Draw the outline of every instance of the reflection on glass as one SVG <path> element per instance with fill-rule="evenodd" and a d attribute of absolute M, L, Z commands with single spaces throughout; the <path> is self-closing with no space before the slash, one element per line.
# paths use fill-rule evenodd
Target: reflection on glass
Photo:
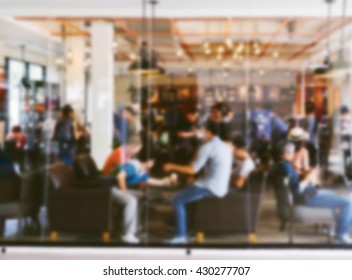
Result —
<path fill-rule="evenodd" d="M 311 43 L 305 32 L 316 34 L 325 23 L 325 19 L 237 18 L 198 19 L 190 18 L 167 19 L 156 17 L 146 23 L 147 18 L 121 18 L 114 20 L 68 18 L 64 20 L 39 18 L 15 19 L 25 24 L 36 24 L 46 35 L 46 47 L 42 51 L 42 40 L 34 41 L 26 50 L 26 60 L 8 51 L 4 73 L 7 87 L 0 91 L 0 142 L 1 146 L 0 221 L 4 241 L 23 241 L 82 244 L 113 244 L 182 245 L 189 244 L 239 246 L 245 244 L 295 245 L 295 243 L 324 245 L 332 237 L 340 244 L 349 243 L 350 203 L 345 187 L 352 180 L 351 103 L 348 77 L 333 67 L 318 73 L 312 62 L 319 64 L 324 45 L 315 43 L 316 49 L 302 49 Z M 337 49 L 331 51 L 331 61 L 341 58 Z M 253 26 L 265 26 L 263 30 Z"/>

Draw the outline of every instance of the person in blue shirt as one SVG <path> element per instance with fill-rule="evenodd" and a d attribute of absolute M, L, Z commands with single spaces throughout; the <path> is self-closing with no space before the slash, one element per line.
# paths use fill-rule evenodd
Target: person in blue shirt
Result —
<path fill-rule="evenodd" d="M 14 166 L 9 158 L 0 150 L 0 181 L 4 179 L 7 179 L 11 177 L 16 176 L 16 172 Z"/>
<path fill-rule="evenodd" d="M 117 177 L 118 187 L 112 188 L 112 196 L 114 201 L 118 204 L 123 205 L 124 209 L 124 233 L 121 240 L 126 243 L 139 243 L 139 239 L 136 237 L 138 218 L 138 199 L 144 195 L 139 191 L 139 187 L 142 183 L 148 186 L 170 186 L 175 185 L 177 178 L 174 174 L 161 179 L 153 178 L 149 176 L 149 172 L 154 164 L 154 159 L 147 160 L 142 162 L 136 159 L 132 159 L 118 167 Z"/>
<path fill-rule="evenodd" d="M 352 244 L 352 240 L 349 235 L 349 230 L 352 223 L 352 198 L 345 196 L 336 194 L 335 192 L 318 188 L 313 184 L 312 174 L 310 173 L 301 178 L 294 168 L 291 162 L 292 162 L 295 152 L 295 146 L 290 142 L 284 142 L 279 146 L 280 154 L 280 160 L 274 167 L 273 171 L 277 176 L 281 176 L 286 180 L 288 180 L 288 184 L 293 194 L 295 203 L 312 207 L 327 208 L 331 209 L 334 213 L 336 218 L 335 239 L 338 242 L 342 244 Z"/>

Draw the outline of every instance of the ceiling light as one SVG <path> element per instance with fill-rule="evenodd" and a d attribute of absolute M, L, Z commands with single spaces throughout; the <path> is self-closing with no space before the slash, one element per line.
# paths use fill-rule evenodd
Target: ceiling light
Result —
<path fill-rule="evenodd" d="M 278 58 L 279 56 L 279 52 L 278 51 L 274 51 L 272 55 L 274 58 Z"/>
<path fill-rule="evenodd" d="M 118 42 L 116 41 L 115 40 L 112 44 L 113 49 L 116 49 L 118 46 Z"/>
<path fill-rule="evenodd" d="M 241 53 L 244 49 L 244 44 L 242 43 L 240 44 L 239 44 L 236 50 L 236 52 Z"/>
<path fill-rule="evenodd" d="M 217 51 L 220 55 L 221 54 L 224 52 L 224 47 L 223 46 L 219 46 L 217 49 Z"/>
<path fill-rule="evenodd" d="M 259 72 L 259 73 L 262 77 L 265 73 L 265 72 L 262 68 Z"/>
<path fill-rule="evenodd" d="M 231 38 L 227 38 L 225 42 L 228 48 L 232 48 L 232 39 Z"/>
<path fill-rule="evenodd" d="M 132 52 L 129 56 L 130 60 L 136 60 L 137 56 L 133 53 Z"/>
<path fill-rule="evenodd" d="M 204 50 L 205 49 L 209 48 L 209 42 L 204 42 L 203 45 Z"/>
<path fill-rule="evenodd" d="M 189 66 L 187 71 L 189 72 L 187 73 L 193 73 L 194 70 L 193 69 L 191 66 Z"/>
<path fill-rule="evenodd" d="M 255 48 L 254 52 L 257 56 L 258 55 L 261 53 L 261 49 L 259 48 Z"/>
<path fill-rule="evenodd" d="M 206 50 L 204 51 L 206 55 L 210 55 L 211 53 L 211 49 L 210 48 L 206 48 L 208 49 L 204 49 Z"/>
<path fill-rule="evenodd" d="M 179 57 L 183 57 L 184 53 L 182 49 L 178 49 L 176 53 L 177 56 Z"/>

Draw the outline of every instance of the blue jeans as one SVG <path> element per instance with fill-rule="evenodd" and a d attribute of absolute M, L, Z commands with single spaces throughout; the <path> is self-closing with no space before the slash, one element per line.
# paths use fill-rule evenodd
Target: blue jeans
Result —
<path fill-rule="evenodd" d="M 178 237 L 186 237 L 187 233 L 187 222 L 185 205 L 192 202 L 203 199 L 203 198 L 210 197 L 214 196 L 210 190 L 193 185 L 186 188 L 175 195 L 172 200 L 174 209 L 176 214 L 177 230 L 176 232 Z"/>
<path fill-rule="evenodd" d="M 352 198 L 347 197 L 339 195 L 334 192 L 326 190 L 318 190 L 316 195 L 310 198 L 306 201 L 306 205 L 309 206 L 314 207 L 331 208 L 335 215 L 336 219 L 336 236 L 340 237 L 341 236 L 349 232 L 349 228 L 352 222 Z M 339 210 L 338 212 L 335 210 Z"/>
<path fill-rule="evenodd" d="M 60 160 L 69 166 L 72 166 L 73 162 L 74 152 L 75 154 L 75 149 L 73 145 L 64 143 L 60 143 L 59 146 L 59 154 Z"/>

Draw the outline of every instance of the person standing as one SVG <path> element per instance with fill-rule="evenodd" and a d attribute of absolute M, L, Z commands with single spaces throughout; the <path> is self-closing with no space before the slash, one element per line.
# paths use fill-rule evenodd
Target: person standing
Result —
<path fill-rule="evenodd" d="M 61 110 L 61 115 L 55 126 L 53 139 L 57 141 L 59 146 L 59 157 L 61 161 L 70 166 L 72 165 L 73 161 L 73 156 L 74 158 L 77 131 L 76 126 L 74 120 L 74 111 L 70 105 L 65 105 Z"/>
<path fill-rule="evenodd" d="M 177 229 L 176 236 L 166 242 L 170 244 L 183 244 L 187 243 L 187 227 L 186 204 L 200 200 L 209 197 L 223 197 L 228 193 L 232 164 L 232 153 L 230 147 L 219 138 L 219 126 L 217 123 L 210 121 L 205 126 L 203 139 L 205 143 L 201 146 L 193 163 L 189 165 L 179 165 L 171 163 L 164 164 L 165 173 L 174 171 L 188 175 L 194 175 L 203 170 L 202 174 L 195 183 L 187 187 L 178 193 L 173 198 L 173 205 L 176 216 L 176 227 Z"/>

